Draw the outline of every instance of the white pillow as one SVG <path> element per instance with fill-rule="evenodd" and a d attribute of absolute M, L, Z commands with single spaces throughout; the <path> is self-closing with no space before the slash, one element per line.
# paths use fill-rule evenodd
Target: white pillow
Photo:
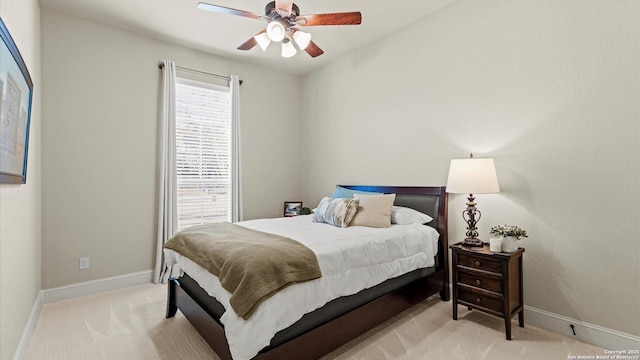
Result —
<path fill-rule="evenodd" d="M 414 223 L 425 224 L 430 222 L 434 219 L 428 215 L 413 209 L 405 207 L 397 206 L 393 206 L 391 214 L 391 224 L 405 225 Z"/>

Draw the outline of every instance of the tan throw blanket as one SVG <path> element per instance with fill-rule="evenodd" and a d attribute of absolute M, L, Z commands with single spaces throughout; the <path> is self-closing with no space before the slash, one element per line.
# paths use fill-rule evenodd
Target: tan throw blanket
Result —
<path fill-rule="evenodd" d="M 315 255 L 309 248 L 294 240 L 277 235 L 262 232 L 229 223 L 218 223 L 191 227 L 178 233 L 163 246 L 185 256 L 218 277 L 223 287 L 232 294 L 230 301 L 231 306 L 237 314 L 246 320 L 251 316 L 259 303 L 285 287 L 297 282 L 307 281 L 321 277 L 321 272 Z"/>

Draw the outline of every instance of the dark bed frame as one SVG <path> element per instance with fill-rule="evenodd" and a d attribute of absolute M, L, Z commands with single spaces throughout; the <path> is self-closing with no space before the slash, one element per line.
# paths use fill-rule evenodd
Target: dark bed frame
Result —
<path fill-rule="evenodd" d="M 445 187 L 404 187 L 343 185 L 343 187 L 356 190 L 396 194 L 395 205 L 410 207 L 431 215 L 434 219 L 429 225 L 437 229 L 440 235 L 438 249 L 438 253 L 435 258 L 435 272 L 363 305 L 277 346 L 255 355 L 254 360 L 284 360 L 317 359 L 430 296 L 438 293 L 444 302 L 450 299 L 449 289 L 447 219 L 447 210 L 448 202 Z M 232 360 L 223 327 L 212 314 L 209 299 L 217 303 L 214 299 L 191 293 L 180 285 L 180 279 L 169 279 L 166 318 L 174 317 L 178 308 L 222 360 Z"/>

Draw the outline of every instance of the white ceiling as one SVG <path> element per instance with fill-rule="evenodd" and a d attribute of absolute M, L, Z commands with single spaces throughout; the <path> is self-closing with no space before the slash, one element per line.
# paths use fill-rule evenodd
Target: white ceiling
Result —
<path fill-rule="evenodd" d="M 324 50 L 324 54 L 316 58 L 312 58 L 301 50 L 293 58 L 281 58 L 278 47 L 273 44 L 264 52 L 257 46 L 248 51 L 239 51 L 237 47 L 266 26 L 265 22 L 243 17 L 197 10 L 196 5 L 199 0 L 39 0 L 42 7 L 101 23 L 228 58 L 236 59 L 274 68 L 294 74 L 304 74 L 338 58 L 351 49 L 367 45 L 420 19 L 455 1 L 451 0 L 326 0 L 322 1 L 304 0 L 296 1 L 302 15 L 338 12 L 361 11 L 363 24 L 344 26 L 318 26 L 305 28 L 312 36 L 312 40 Z M 201 0 L 212 4 L 263 14 L 265 6 L 270 0 Z"/>

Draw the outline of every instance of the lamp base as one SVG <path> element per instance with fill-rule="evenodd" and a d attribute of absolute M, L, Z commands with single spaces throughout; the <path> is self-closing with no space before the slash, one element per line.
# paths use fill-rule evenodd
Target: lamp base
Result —
<path fill-rule="evenodd" d="M 462 246 L 471 247 L 483 247 L 484 245 L 483 241 L 477 238 L 465 238 L 463 242 L 462 241 Z"/>

